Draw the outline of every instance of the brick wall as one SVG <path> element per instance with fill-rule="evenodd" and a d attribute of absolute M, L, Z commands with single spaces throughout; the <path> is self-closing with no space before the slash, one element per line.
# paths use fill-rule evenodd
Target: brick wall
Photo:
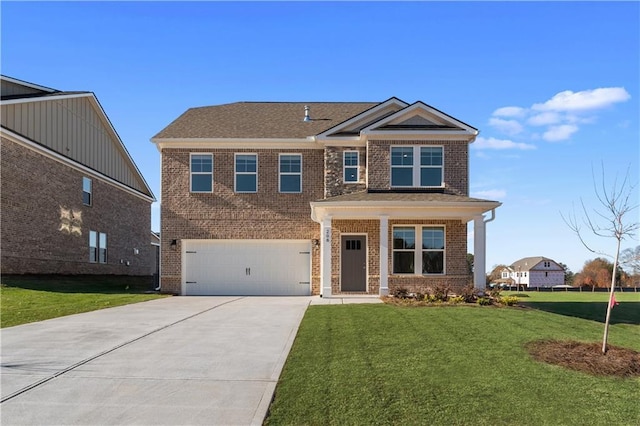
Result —
<path fill-rule="evenodd" d="M 3 274 L 92 274 L 149 275 L 153 274 L 154 254 L 150 241 L 151 220 L 150 203 L 123 190 L 72 168 L 7 139 L 2 138 L 0 151 L 1 161 L 1 186 L 0 203 L 2 208 L 1 223 L 1 270 Z M 107 264 L 89 263 L 89 230 L 107 233 Z M 93 186 L 93 206 L 84 206 L 82 200 L 82 176 L 91 177 Z M 134 255 L 134 248 L 138 248 L 139 254 Z"/>
<path fill-rule="evenodd" d="M 368 142 L 368 176 L 367 180 L 369 189 L 390 190 L 390 146 L 395 145 L 436 145 L 444 147 L 444 172 L 445 192 L 457 195 L 468 195 L 468 142 L 464 141 L 439 140 L 426 142 L 405 140 L 377 140 Z"/>
<path fill-rule="evenodd" d="M 180 149 L 163 149 L 162 154 L 162 237 L 161 283 L 163 292 L 180 292 L 181 268 L 181 239 L 319 239 L 319 225 L 312 221 L 309 201 L 324 198 L 324 155 L 322 150 L 292 150 L 200 149 L 196 150 Z M 234 192 L 234 153 L 258 153 L 258 192 L 249 194 Z M 303 188 L 300 194 L 278 193 L 279 183 L 278 165 L 280 153 L 296 153 L 302 155 L 303 174 L 302 178 Z M 212 193 L 190 193 L 190 152 L 211 153 L 214 158 L 214 181 Z M 312 288 L 316 295 L 319 291 L 319 251 L 315 248 L 312 253 Z M 177 240 L 177 246 L 170 246 L 173 239 Z"/>

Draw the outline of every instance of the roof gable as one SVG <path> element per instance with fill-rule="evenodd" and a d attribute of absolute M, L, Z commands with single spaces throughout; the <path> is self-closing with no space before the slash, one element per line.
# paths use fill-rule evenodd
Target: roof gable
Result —
<path fill-rule="evenodd" d="M 90 92 L 72 93 L 55 91 L 43 92 L 41 96 L 18 97 L 2 103 L 1 125 L 3 133 L 12 136 L 15 141 L 28 145 L 44 153 L 52 152 L 97 172 L 132 189 L 149 198 L 154 199 L 152 192 L 94 94 Z"/>
<path fill-rule="evenodd" d="M 420 101 L 413 104 L 363 128 L 362 132 L 368 134 L 399 132 L 442 133 L 450 133 L 463 134 L 474 136 L 478 134 L 478 130 L 467 124 Z"/>
<path fill-rule="evenodd" d="M 9 98 L 27 96 L 35 96 L 53 93 L 57 92 L 57 90 L 43 86 L 38 85 L 17 79 L 3 75 L 0 75 L 0 95 L 3 100 Z"/>
<path fill-rule="evenodd" d="M 545 261 L 550 262 L 554 265 L 561 269 L 562 268 L 558 263 L 551 259 L 541 256 L 534 257 L 523 258 L 513 263 L 510 267 L 513 271 L 529 271 L 535 269 L 539 269 L 536 267 Z"/>
<path fill-rule="evenodd" d="M 318 138 L 342 137 L 347 136 L 358 136 L 363 129 L 379 121 L 396 113 L 406 107 L 408 104 L 397 98 L 393 97 L 345 121 L 334 126 L 319 134 Z"/>

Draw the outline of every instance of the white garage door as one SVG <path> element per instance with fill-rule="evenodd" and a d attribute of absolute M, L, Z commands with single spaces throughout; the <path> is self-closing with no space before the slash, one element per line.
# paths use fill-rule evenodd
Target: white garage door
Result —
<path fill-rule="evenodd" d="M 311 242 L 307 240 L 183 240 L 183 294 L 188 295 L 310 295 Z"/>

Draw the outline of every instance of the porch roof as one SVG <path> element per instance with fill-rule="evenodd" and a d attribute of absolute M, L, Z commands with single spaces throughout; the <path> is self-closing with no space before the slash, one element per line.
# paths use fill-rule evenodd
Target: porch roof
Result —
<path fill-rule="evenodd" d="M 501 203 L 496 201 L 481 199 L 460 195 L 432 192 L 376 192 L 362 191 L 311 202 L 312 218 L 315 222 L 320 222 L 327 217 L 338 219 L 360 219 L 377 218 L 381 216 L 387 216 L 391 218 L 408 218 L 419 219 L 430 218 L 457 219 L 467 222 L 477 216 L 499 207 Z"/>

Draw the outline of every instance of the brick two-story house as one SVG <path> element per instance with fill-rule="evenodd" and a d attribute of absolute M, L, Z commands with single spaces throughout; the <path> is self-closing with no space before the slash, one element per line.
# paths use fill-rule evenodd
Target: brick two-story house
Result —
<path fill-rule="evenodd" d="M 398 288 L 423 292 L 440 284 L 457 290 L 471 283 L 467 262 L 467 223 L 474 220 L 475 256 L 474 283 L 484 288 L 485 272 L 485 223 L 493 219 L 498 202 L 469 197 L 468 147 L 479 132 L 474 128 L 420 101 L 410 105 L 394 97 L 381 103 L 247 102 L 189 109 L 152 138 L 162 157 L 161 234 L 161 290 L 188 295 L 320 295 L 359 294 L 384 295 Z"/>
<path fill-rule="evenodd" d="M 2 274 L 57 274 L 126 275 L 150 276 L 154 274 L 155 256 L 151 243 L 151 203 L 156 199 L 94 94 L 86 91 L 62 91 L 1 75 L 0 154 L 1 255 L 0 262 Z"/>

